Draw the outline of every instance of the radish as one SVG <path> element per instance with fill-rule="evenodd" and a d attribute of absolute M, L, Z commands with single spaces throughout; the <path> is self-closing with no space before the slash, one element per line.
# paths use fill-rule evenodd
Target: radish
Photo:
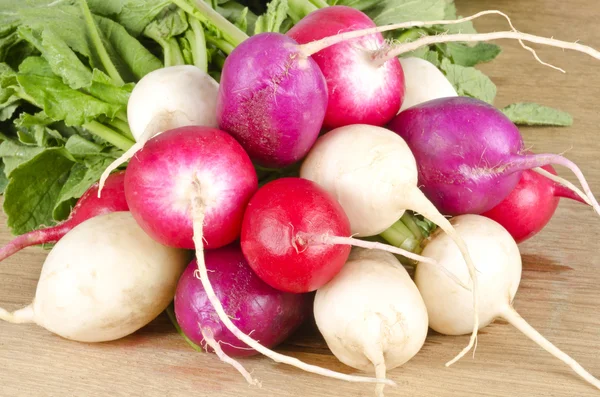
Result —
<path fill-rule="evenodd" d="M 474 305 L 473 332 L 471 342 L 456 358 L 461 357 L 473 347 L 478 329 L 478 321 L 477 276 L 466 246 L 448 221 L 431 203 L 417 187 L 417 166 L 415 159 L 408 146 L 400 136 L 384 128 L 366 125 L 354 125 L 337 128 L 319 138 L 303 163 L 300 172 L 300 177 L 314 181 L 335 197 L 342 207 L 350 220 L 352 234 L 360 236 L 372 236 L 383 232 L 395 223 L 403 214 L 405 210 L 413 210 L 435 223 L 453 239 L 464 256 L 473 283 Z"/>
<path fill-rule="evenodd" d="M 150 138 L 161 132 L 179 127 L 194 125 L 213 127 L 217 127 L 216 112 L 216 100 L 219 85 L 210 75 L 196 66 L 186 65 L 178 65 L 155 70 L 144 76 L 135 86 L 129 98 L 127 106 L 127 116 L 131 133 L 137 142 L 106 169 L 101 177 L 98 195 L 100 197 L 105 181 L 109 174 L 131 158 L 137 151 L 141 149 Z"/>
<path fill-rule="evenodd" d="M 129 212 L 114 212 L 88 219 L 72 229 L 59 240 L 45 260 L 33 303 L 12 313 L 0 308 L 0 319 L 14 323 L 34 323 L 64 338 L 82 342 L 99 342 L 115 340 L 133 333 L 157 317 L 169 304 L 173 298 L 179 277 L 190 259 L 186 251 L 166 247 L 152 240 L 137 224 Z"/>
<path fill-rule="evenodd" d="M 482 215 L 496 221 L 508 231 L 518 244 L 534 236 L 546 226 L 555 212 L 561 197 L 572 199 L 584 203 L 584 201 L 572 191 L 532 170 L 524 170 L 521 178 L 514 190 L 498 205 Z M 547 165 L 542 168 L 556 176 L 556 172 L 552 166 Z"/>
<path fill-rule="evenodd" d="M 517 127 L 497 108 L 480 100 L 466 97 L 450 97 L 429 101 L 403 111 L 392 120 L 389 127 L 404 139 L 417 160 L 419 175 L 419 185 L 425 194 L 441 212 L 450 215 L 479 214 L 490 210 L 506 198 L 518 183 L 524 170 L 552 163 L 566 166 L 576 175 L 595 210 L 600 214 L 600 208 L 579 168 L 565 157 L 552 154 L 525 154 L 524 143 Z"/>
<path fill-rule="evenodd" d="M 143 229 L 153 238 L 165 245 L 184 248 L 195 247 L 198 270 L 197 274 L 209 300 L 223 324 L 239 340 L 255 350 L 277 361 L 298 367 L 307 371 L 349 381 L 394 383 L 390 381 L 342 374 L 311 365 L 275 352 L 265 347 L 238 329 L 224 310 L 210 282 L 204 259 L 204 247 L 217 248 L 227 245 L 239 237 L 243 213 L 250 197 L 257 188 L 257 176 L 250 159 L 237 141 L 224 132 L 213 128 L 193 126 L 169 130 L 154 137 L 131 160 L 126 172 L 125 183 L 125 194 L 132 214 Z M 237 362 L 223 353 L 219 358 L 231 364 L 248 378 L 247 373 Z"/>
<path fill-rule="evenodd" d="M 323 126 L 328 129 L 353 124 L 363 124 L 384 125 L 392 119 L 403 103 L 405 79 L 403 68 L 397 58 L 393 58 L 381 65 L 376 65 L 365 55 L 366 51 L 378 50 L 386 43 L 380 32 L 333 45 L 312 55 L 326 79 L 329 97 Z M 365 14 L 357 9 L 345 6 L 332 6 L 316 10 L 309 14 L 292 27 L 286 34 L 301 44 L 307 43 L 348 31 L 376 27 L 375 23 Z"/>
<path fill-rule="evenodd" d="M 244 214 L 241 236 L 241 247 L 250 266 L 261 279 L 274 288 L 287 292 L 304 293 L 316 290 L 331 280 L 342 268 L 348 257 L 351 245 L 367 248 L 385 250 L 422 261 L 430 260 L 396 247 L 350 238 L 350 222 L 339 203 L 325 190 L 310 180 L 298 178 L 281 178 L 266 184 L 252 197 Z"/>
<path fill-rule="evenodd" d="M 495 221 L 479 215 L 462 215 L 451 219 L 452 224 L 468 246 L 478 271 L 480 286 L 479 298 L 481 303 L 479 307 L 480 327 L 485 327 L 500 317 L 507 321 L 540 346 L 572 368 L 576 373 L 595 386 L 600 389 L 600 382 L 586 371 L 570 357 L 558 349 L 541 335 L 511 307 L 521 279 L 522 264 L 518 246 L 509 233 Z M 444 267 L 464 281 L 469 281 L 460 251 L 453 245 L 448 236 L 435 232 L 423 251 L 423 255 L 434 258 L 440 262 L 441 267 L 419 264 L 416 269 L 415 282 L 424 300 L 429 316 L 429 326 L 437 332 L 447 335 L 462 335 L 470 332 L 472 315 L 472 295 L 452 282 L 439 269 Z"/>
<path fill-rule="evenodd" d="M 426 60 L 415 57 L 408 57 L 400 59 L 405 78 L 405 82 L 404 100 L 399 112 L 418 104 L 434 99 L 446 97 L 453 97 L 457 96 L 457 92 L 452 85 L 440 70 L 434 65 Z"/>
<path fill-rule="evenodd" d="M 104 189 L 106 194 L 101 198 L 97 198 L 98 183 L 93 184 L 79 199 L 66 220 L 54 226 L 42 229 L 32 231 L 17 237 L 0 249 L 0 261 L 1 261 L 27 247 L 34 245 L 53 243 L 59 240 L 67 233 L 76 226 L 90 218 L 100 215 L 118 211 L 128 211 L 128 207 L 124 193 L 124 172 L 119 172 L 111 175 L 107 180 Z"/>
<path fill-rule="evenodd" d="M 191 207 L 195 179 L 199 181 L 205 205 L 204 212 L 205 216 L 203 236 L 207 248 L 218 248 L 230 243 L 239 237 L 244 208 L 257 187 L 257 177 L 249 158 L 237 142 L 229 135 L 217 129 L 197 126 L 190 126 L 173 129 L 156 136 L 145 144 L 144 150 L 137 153 L 131 160 L 126 172 L 125 181 L 125 193 L 131 212 L 140 225 L 152 238 L 165 245 L 179 248 L 194 249 Z"/>
<path fill-rule="evenodd" d="M 378 378 L 385 378 L 386 372 L 404 364 L 419 352 L 424 343 L 428 329 L 428 317 L 426 307 L 418 290 L 407 272 L 393 255 L 387 252 L 371 251 L 360 249 L 354 249 L 342 271 L 332 280 L 317 291 L 314 304 L 314 312 L 316 323 L 328 346 L 335 356 L 343 363 L 357 369 L 375 373 Z M 383 385 L 377 385 L 378 395 L 383 396 Z"/>
<path fill-rule="evenodd" d="M 233 318 L 233 322 L 245 333 L 252 333 L 253 337 L 267 347 L 274 347 L 287 338 L 311 313 L 312 300 L 310 294 L 294 294 L 282 292 L 274 289 L 260 280 L 248 265 L 237 243 L 225 247 L 205 252 L 205 260 L 211 282 L 215 288 L 215 292 L 223 304 L 225 309 Z M 200 282 L 194 275 L 197 270 L 197 264 L 194 259 L 188 266 L 179 280 L 174 301 L 174 308 L 177 321 L 183 332 L 192 342 L 217 352 L 221 351 L 230 356 L 249 356 L 258 353 L 241 342 L 221 323 Z"/>

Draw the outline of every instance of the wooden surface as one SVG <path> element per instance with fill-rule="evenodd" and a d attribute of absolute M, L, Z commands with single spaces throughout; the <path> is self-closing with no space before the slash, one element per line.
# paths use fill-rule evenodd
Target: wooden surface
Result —
<path fill-rule="evenodd" d="M 325 379 L 257 357 L 241 360 L 263 383 L 262 389 L 247 386 L 238 374 L 214 356 L 191 351 L 163 315 L 145 329 L 120 341 L 102 344 L 80 344 L 61 339 L 36 326 L 0 323 L 0 396 L 237 396 L 372 396 L 372 385 L 358 385 Z M 515 302 L 516 309 L 546 336 L 593 373 L 600 376 L 600 255 L 600 219 L 584 206 L 562 201 L 555 217 L 542 234 L 521 246 L 524 263 L 523 280 Z M 467 337 L 446 337 L 432 333 L 419 354 L 409 362 L 389 374 L 400 387 L 387 389 L 387 396 L 591 396 L 599 393 L 573 375 L 570 370 L 505 323 L 496 323 L 481 331 L 475 359 L 467 357 L 449 369 L 443 364 L 467 343 Z M 503 53 L 495 62 L 481 67 L 498 85 L 497 106 L 517 101 L 535 101 L 567 110 L 574 116 L 575 125 L 567 129 L 522 129 L 527 145 L 537 152 L 563 152 L 582 167 L 594 192 L 600 197 L 600 115 L 597 110 L 600 93 L 600 62 L 581 54 L 554 49 L 540 49 L 540 57 L 566 69 L 566 75 L 537 64 L 517 43 L 502 41 Z M 557 1 L 553 0 L 458 0 L 459 11 L 465 15 L 488 8 L 499 9 L 509 13 L 518 28 L 526 32 L 572 41 L 579 40 L 600 49 L 599 5 L 596 0 Z M 31 248 L 2 263 L 0 270 L 0 304 L 10 309 L 21 307 L 32 299 L 45 252 L 38 248 Z M 310 363 L 349 373 L 356 373 L 334 358 L 310 324 L 277 350 Z M 496 16 L 475 23 L 481 32 L 505 29 L 505 23 Z M 0 244 L 9 240 L 9 232 L 2 227 Z"/>

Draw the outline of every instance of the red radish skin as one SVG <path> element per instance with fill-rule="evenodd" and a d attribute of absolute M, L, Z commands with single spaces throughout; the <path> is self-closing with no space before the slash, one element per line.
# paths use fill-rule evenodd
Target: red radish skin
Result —
<path fill-rule="evenodd" d="M 517 243 L 523 242 L 540 232 L 550 221 L 558 206 L 561 197 L 572 199 L 586 204 L 581 198 L 570 190 L 532 170 L 525 170 L 519 182 L 513 191 L 497 206 L 482 215 L 499 223 L 510 233 Z M 540 167 L 554 175 L 558 175 L 551 165 Z"/>
<path fill-rule="evenodd" d="M 131 212 L 142 228 L 155 240 L 165 245 L 179 248 L 194 249 L 191 204 L 194 176 L 199 178 L 203 197 L 206 204 L 205 212 L 204 235 L 206 248 L 216 248 L 229 244 L 239 236 L 244 209 L 251 196 L 257 188 L 257 177 L 251 162 L 244 150 L 231 136 L 220 130 L 208 127 L 190 126 L 171 130 L 156 136 L 146 143 L 145 147 L 132 158 L 127 169 L 125 180 L 125 193 Z"/>
<path fill-rule="evenodd" d="M 308 240 L 302 238 L 300 234 L 343 236 L 350 236 L 350 224 L 348 218 L 340 205 L 326 192 L 312 181 L 299 178 L 282 178 L 264 185 L 251 199 L 244 215 L 241 237 L 241 247 L 250 266 L 262 280 L 273 287 L 283 291 L 299 293 L 314 291 L 332 279 L 341 269 L 349 256 L 351 247 L 346 245 L 332 245 L 310 244 Z"/>
<path fill-rule="evenodd" d="M 244 332 L 248 334 L 267 347 L 275 347 L 295 331 L 311 314 L 312 294 L 296 294 L 279 291 L 264 283 L 252 270 L 245 259 L 238 243 L 234 243 L 225 247 L 205 252 L 205 260 L 209 275 L 216 294 L 235 324 Z M 254 355 L 258 353 L 241 342 L 230 332 L 220 320 L 213 308 L 200 281 L 194 275 L 197 270 L 197 262 L 193 260 L 180 278 L 174 300 L 174 308 L 177 321 L 185 335 L 194 343 L 214 351 L 206 342 L 207 336 L 212 338 L 218 343 L 225 354 L 238 357 Z"/>
<path fill-rule="evenodd" d="M 120 211 L 128 211 L 128 206 L 125 198 L 124 189 L 124 185 L 125 171 L 120 171 L 109 176 L 103 189 L 104 193 L 101 198 L 98 198 L 98 183 L 93 184 L 79 199 L 67 219 L 52 227 L 32 231 L 17 237 L 0 249 L 0 262 L 25 248 L 31 246 L 58 242 L 65 234 L 81 223 L 91 218 L 108 213 Z"/>
<path fill-rule="evenodd" d="M 368 124 L 382 126 L 388 122 L 398 113 L 404 97 L 404 74 L 398 58 L 393 58 L 381 65 L 377 65 L 366 56 L 365 50 L 378 50 L 386 43 L 380 32 L 333 45 L 312 55 L 326 79 L 329 93 L 329 98 L 323 126 L 327 128 L 333 128 L 353 124 Z M 363 12 L 347 6 L 332 6 L 317 10 L 309 14 L 287 32 L 286 34 L 301 44 L 307 43 L 344 32 L 376 27 L 375 23 Z"/>
<path fill-rule="evenodd" d="M 302 293 L 314 291 L 323 286 L 337 275 L 347 261 L 351 246 L 387 251 L 392 253 L 435 264 L 431 260 L 400 248 L 380 243 L 360 240 L 348 237 L 351 232 L 350 221 L 342 207 L 334 197 L 316 183 L 306 179 L 289 177 L 269 182 L 259 189 L 250 201 L 246 210 L 242 226 L 241 241 L 242 250 L 251 267 L 261 279 L 274 288 L 288 292 Z"/>

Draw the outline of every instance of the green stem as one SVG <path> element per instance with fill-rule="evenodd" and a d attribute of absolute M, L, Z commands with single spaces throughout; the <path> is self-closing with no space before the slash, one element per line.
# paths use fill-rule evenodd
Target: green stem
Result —
<path fill-rule="evenodd" d="M 310 13 L 318 9 L 311 1 L 307 0 L 288 0 L 288 7 L 289 5 L 288 13 L 289 17 L 296 23 Z"/>
<path fill-rule="evenodd" d="M 380 234 L 387 242 L 397 247 L 405 249 L 416 253 L 415 249 L 419 246 L 420 241 L 416 237 L 410 230 L 402 221 L 403 220 L 398 220 L 397 222 Z"/>
<path fill-rule="evenodd" d="M 120 131 L 123 135 L 132 140 L 135 141 L 135 139 L 129 127 L 128 123 L 122 121 L 122 120 L 116 118 L 111 121 L 108 124 Z"/>
<path fill-rule="evenodd" d="M 248 38 L 246 34 L 233 24 L 214 10 L 204 0 L 170 0 L 176 5 L 195 18 L 202 22 L 212 25 L 218 29 L 225 40 L 234 47 L 235 47 Z M 192 1 L 194 5 L 190 4 Z"/>
<path fill-rule="evenodd" d="M 165 41 L 166 48 L 164 46 L 165 58 L 164 63 L 165 67 L 172 66 L 180 65 L 184 65 L 185 61 L 182 53 L 178 43 L 177 42 L 176 38 L 172 37 Z"/>
<path fill-rule="evenodd" d="M 322 8 L 329 7 L 329 4 L 324 0 L 310 0 L 311 3 L 318 8 Z"/>
<path fill-rule="evenodd" d="M 231 44 L 224 40 L 218 39 L 217 39 L 210 35 L 206 35 L 206 41 L 214 45 L 218 48 L 224 52 L 229 55 L 233 50 L 235 48 Z"/>
<path fill-rule="evenodd" d="M 175 328 L 176 330 L 191 347 L 197 351 L 201 352 L 205 351 L 201 347 L 197 345 L 188 338 L 183 332 L 176 319 L 176 318 L 172 305 L 168 305 L 170 306 L 166 309 L 166 312 L 171 322 Z"/>
<path fill-rule="evenodd" d="M 115 66 L 112 62 L 103 44 L 96 25 L 90 10 L 85 0 L 80 0 L 79 2 L 81 6 L 83 14 L 93 45 L 95 46 L 104 67 L 109 76 L 119 85 L 123 85 L 125 82 L 121 77 Z"/>
<path fill-rule="evenodd" d="M 126 123 L 128 123 L 128 120 L 126 110 L 120 110 L 116 113 L 115 117 L 120 120 Z"/>
<path fill-rule="evenodd" d="M 110 128 L 96 121 L 92 121 L 87 123 L 82 126 L 85 129 L 110 143 L 114 146 L 126 152 L 132 145 L 133 147 L 134 142 L 127 138 Z"/>
<path fill-rule="evenodd" d="M 206 39 L 203 28 L 197 19 L 191 18 L 190 17 L 189 22 L 191 29 L 186 31 L 185 36 L 190 44 L 194 65 L 196 66 L 205 72 L 208 70 L 208 64 L 206 44 Z"/>

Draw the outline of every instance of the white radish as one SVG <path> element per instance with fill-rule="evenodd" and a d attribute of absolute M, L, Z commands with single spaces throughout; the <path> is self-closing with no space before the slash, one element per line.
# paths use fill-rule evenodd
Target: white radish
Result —
<path fill-rule="evenodd" d="M 48 255 L 44 263 L 33 303 L 12 313 L 0 308 L 0 319 L 14 323 L 34 323 L 66 339 L 83 342 L 102 342 L 122 338 L 145 326 L 159 315 L 173 299 L 178 280 L 190 259 L 188 251 L 166 247 L 154 241 L 142 230 L 129 212 L 116 212 L 92 218 L 78 225 L 61 238 Z"/>
<path fill-rule="evenodd" d="M 386 252 L 354 248 L 348 260 L 338 275 L 328 283 L 317 291 L 314 303 L 314 313 L 317 326 L 333 354 L 344 364 L 363 371 L 374 372 L 377 378 L 385 379 L 387 371 L 403 365 L 419 352 L 426 338 L 428 329 L 428 320 L 426 308 L 421 295 L 407 272 L 400 264 L 394 255 Z M 384 384 L 377 386 L 378 395 L 382 395 Z"/>
<path fill-rule="evenodd" d="M 591 375 L 574 360 L 556 347 L 541 335 L 518 314 L 512 306 L 521 278 L 522 264 L 518 246 L 511 236 L 501 225 L 490 219 L 479 215 L 461 215 L 451 219 L 451 223 L 466 243 L 478 270 L 478 279 L 480 283 L 479 308 L 480 327 L 483 328 L 499 318 L 505 319 L 537 344 L 572 368 L 577 374 L 596 387 L 600 389 L 600 381 Z M 441 266 L 431 266 L 422 262 L 416 267 L 415 282 L 426 304 L 431 328 L 437 332 L 447 335 L 461 335 L 469 333 L 473 314 L 472 295 L 462 288 L 455 285 L 440 268 L 444 267 L 465 283 L 469 284 L 469 277 L 465 270 L 464 261 L 460 252 L 446 235 L 435 232 L 423 251 L 423 255 L 437 260 Z"/>
<path fill-rule="evenodd" d="M 399 58 L 405 77 L 405 90 L 403 103 L 398 113 L 408 108 L 421 103 L 440 98 L 457 96 L 457 93 L 453 86 L 439 69 L 431 63 L 426 60 L 415 57 Z"/>
<path fill-rule="evenodd" d="M 165 131 L 180 127 L 193 125 L 211 127 L 218 127 L 216 112 L 216 106 L 219 84 L 207 73 L 195 66 L 189 65 L 178 65 L 158 69 L 144 76 L 135 86 L 129 98 L 127 106 L 127 117 L 130 129 L 136 143 L 105 170 L 100 180 L 98 195 L 100 197 L 103 185 L 109 174 L 139 151 L 150 138 Z"/>
<path fill-rule="evenodd" d="M 300 172 L 301 177 L 316 182 L 336 198 L 343 208 L 349 218 L 352 233 L 361 236 L 370 236 L 378 234 L 390 227 L 402 216 L 405 210 L 412 210 L 418 212 L 436 224 L 449 235 L 458 247 L 464 258 L 473 284 L 472 336 L 469 345 L 456 357 L 460 358 L 474 346 L 479 326 L 478 312 L 477 277 L 474 266 L 465 244 L 448 221 L 431 203 L 417 187 L 418 176 L 415 158 L 404 140 L 393 132 L 384 128 L 367 125 L 351 125 L 332 130 L 318 139 L 303 163 Z"/>

